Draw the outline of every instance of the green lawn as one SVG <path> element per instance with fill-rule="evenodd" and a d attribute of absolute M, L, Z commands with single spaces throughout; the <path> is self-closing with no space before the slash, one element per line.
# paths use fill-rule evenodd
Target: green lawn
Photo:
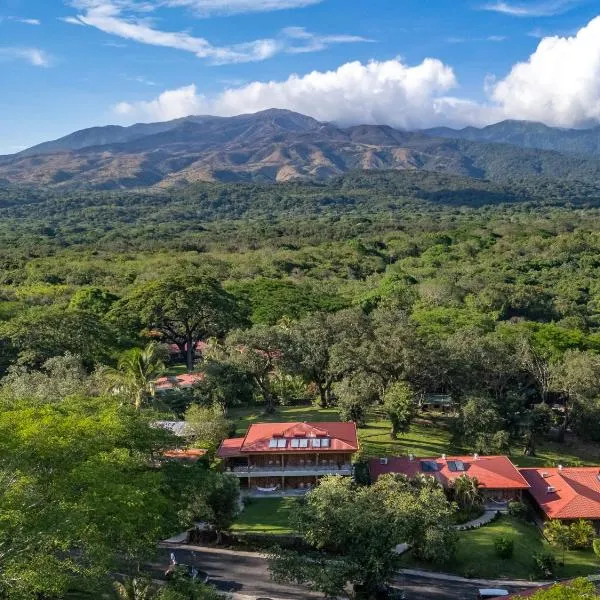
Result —
<path fill-rule="evenodd" d="M 359 429 L 359 439 L 362 451 L 366 456 L 405 455 L 412 453 L 417 456 L 439 456 L 444 453 L 449 454 L 467 453 L 464 448 L 452 446 L 449 428 L 449 417 L 441 414 L 427 414 L 416 420 L 407 434 L 401 434 L 395 441 L 389 436 L 390 424 L 380 411 L 374 409 L 370 414 L 365 427 Z M 561 444 L 554 442 L 540 443 L 535 457 L 523 456 L 521 447 L 513 447 L 510 459 L 518 466 L 594 465 L 600 464 L 600 445 L 587 445 L 576 442 Z M 263 412 L 261 406 L 245 407 L 231 410 L 228 417 L 236 423 L 236 435 L 243 436 L 249 425 L 255 422 L 327 421 L 340 419 L 336 409 L 320 409 L 314 406 L 297 406 L 279 407 L 275 413 L 267 415 Z"/>
<path fill-rule="evenodd" d="M 298 500 L 297 498 L 261 498 L 259 499 L 251 499 L 250 502 L 240 514 L 231 529 L 236 533 L 255 533 L 288 534 L 293 532 L 290 526 L 289 519 Z"/>
<path fill-rule="evenodd" d="M 538 551 L 551 549 L 543 538 L 535 525 L 508 517 L 501 517 L 497 521 L 475 530 L 460 532 L 456 558 L 443 570 L 459 575 L 484 578 L 536 579 L 532 564 L 532 555 Z M 559 566 L 556 574 L 558 578 L 570 578 L 600 572 L 600 563 L 591 550 L 565 552 L 565 566 Z M 494 548 L 494 540 L 501 535 L 514 540 L 514 553 L 512 559 L 504 560 L 497 557 Z M 403 567 L 414 567 L 431 568 L 431 566 L 413 560 L 409 551 L 403 558 Z M 558 561 L 563 560 L 560 551 L 553 550 Z"/>

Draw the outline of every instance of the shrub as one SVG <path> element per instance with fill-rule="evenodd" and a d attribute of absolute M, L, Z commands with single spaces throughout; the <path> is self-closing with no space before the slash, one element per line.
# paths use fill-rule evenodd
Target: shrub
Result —
<path fill-rule="evenodd" d="M 508 559 L 512 557 L 514 549 L 514 541 L 506 536 L 499 536 L 494 541 L 494 546 L 496 554 L 499 558 L 504 559 Z"/>
<path fill-rule="evenodd" d="M 508 503 L 508 511 L 510 516 L 521 519 L 527 520 L 529 516 L 529 510 L 527 506 L 523 502 L 519 501 L 513 501 Z"/>
<path fill-rule="evenodd" d="M 597 557 L 600 558 L 600 538 L 595 538 L 592 543 L 593 550 Z"/>
<path fill-rule="evenodd" d="M 542 551 L 533 554 L 533 565 L 536 573 L 544 577 L 550 577 L 553 575 L 556 568 L 556 560 L 553 554 L 547 551 Z"/>
<path fill-rule="evenodd" d="M 594 529 L 591 522 L 581 519 L 571 524 L 569 528 L 569 548 L 578 549 L 583 549 L 590 548 L 594 539 Z"/>

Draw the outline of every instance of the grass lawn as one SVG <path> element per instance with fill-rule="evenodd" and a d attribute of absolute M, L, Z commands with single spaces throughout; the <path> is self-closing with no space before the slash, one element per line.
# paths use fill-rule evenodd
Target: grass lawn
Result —
<path fill-rule="evenodd" d="M 460 532 L 456 559 L 443 570 L 459 575 L 481 578 L 537 579 L 532 564 L 532 554 L 544 550 L 552 550 L 558 561 L 562 561 L 561 553 L 550 548 L 535 525 L 508 517 L 501 517 L 493 523 L 475 530 Z M 600 572 L 600 563 L 591 549 L 587 551 L 573 551 L 565 553 L 565 565 L 557 567 L 556 578 L 570 578 Z M 514 541 L 514 553 L 511 559 L 504 560 L 497 557 L 494 548 L 494 540 L 500 536 L 506 536 Z M 414 561 L 409 552 L 403 559 L 403 567 L 414 567 L 431 568 L 431 566 Z"/>
<path fill-rule="evenodd" d="M 426 415 L 416 420 L 408 433 L 399 435 L 398 439 L 391 439 L 389 434 L 390 423 L 380 411 L 374 409 L 370 413 L 365 427 L 359 429 L 359 439 L 362 451 L 366 456 L 404 455 L 413 454 L 417 456 L 439 456 L 444 453 L 449 454 L 464 454 L 468 453 L 465 449 L 452 445 L 449 427 L 450 417 L 438 414 Z M 568 441 L 563 444 L 552 442 L 539 443 L 536 457 L 522 456 L 522 448 L 514 446 L 510 459 L 518 466 L 522 467 L 567 465 L 600 465 L 600 445 L 584 444 L 574 441 Z M 279 407 L 275 413 L 267 415 L 263 412 L 261 406 L 245 407 L 231 410 L 228 417 L 236 423 L 236 435 L 243 436 L 250 424 L 255 422 L 334 421 L 340 419 L 336 409 L 321 409 L 312 405 Z"/>
<path fill-rule="evenodd" d="M 288 534 L 293 532 L 290 526 L 289 521 L 295 505 L 299 500 L 296 498 L 261 498 L 259 499 L 252 499 L 239 516 L 231 529 L 236 533 L 255 533 Z"/>

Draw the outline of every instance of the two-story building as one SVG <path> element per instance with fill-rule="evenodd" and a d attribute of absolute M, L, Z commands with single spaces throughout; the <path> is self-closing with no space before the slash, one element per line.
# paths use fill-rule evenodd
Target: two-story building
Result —
<path fill-rule="evenodd" d="M 224 461 L 225 470 L 239 476 L 242 489 L 248 493 L 273 494 L 301 494 L 313 488 L 322 476 L 332 474 L 352 476 L 352 458 L 359 448 L 356 426 L 351 422 L 297 422 L 293 423 L 261 423 L 251 425 L 244 437 L 225 439 L 216 454 Z"/>

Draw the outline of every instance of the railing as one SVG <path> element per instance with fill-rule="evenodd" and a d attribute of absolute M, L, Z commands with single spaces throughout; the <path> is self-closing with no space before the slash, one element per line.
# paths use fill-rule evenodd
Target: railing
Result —
<path fill-rule="evenodd" d="M 332 472 L 351 471 L 352 464 L 336 465 L 306 465 L 302 466 L 296 465 L 285 466 L 277 465 L 265 465 L 237 466 L 232 468 L 231 471 L 235 473 L 258 473 L 266 471 L 287 472 L 304 472 L 308 471 L 315 472 Z"/>

